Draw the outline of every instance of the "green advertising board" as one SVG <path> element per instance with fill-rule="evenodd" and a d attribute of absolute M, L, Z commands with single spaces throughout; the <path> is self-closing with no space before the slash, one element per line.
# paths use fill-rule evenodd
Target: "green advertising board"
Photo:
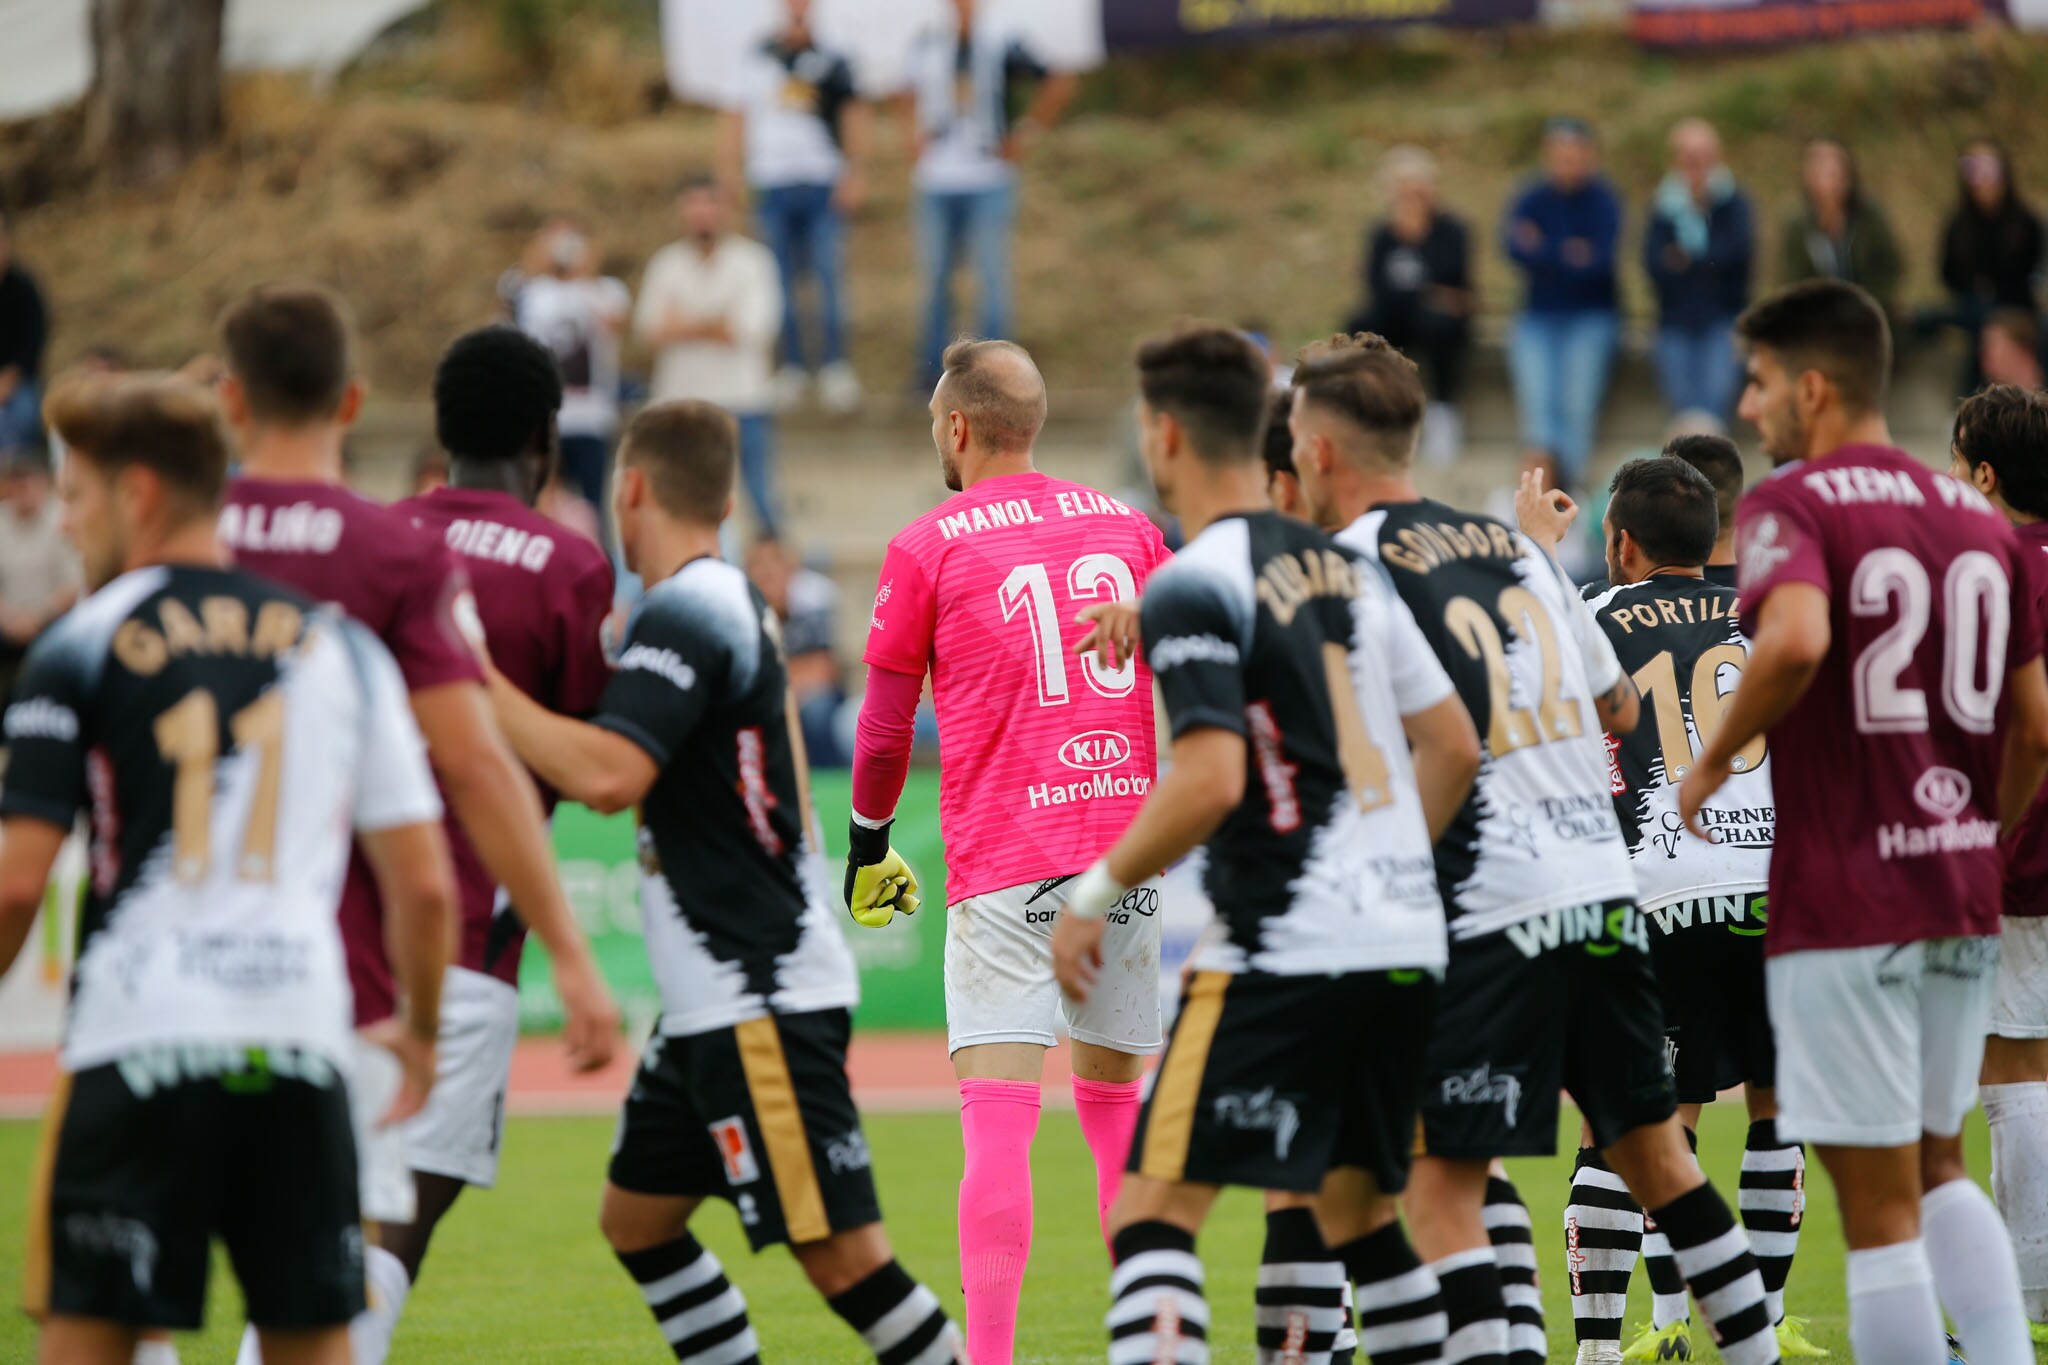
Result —
<path fill-rule="evenodd" d="M 944 859 L 938 824 L 938 780 L 935 770 L 913 770 L 898 808 L 893 843 L 922 878 L 925 909 L 912 918 L 899 916 L 886 930 L 863 930 L 841 911 L 837 919 L 860 965 L 862 1001 L 855 1019 L 864 1027 L 883 1029 L 943 1029 Z M 602 817 L 580 806 L 565 804 L 556 813 L 553 838 L 565 891 L 634 1032 L 644 1032 L 661 1008 L 643 945 L 633 816 Z M 828 881 L 836 904 L 850 801 L 850 776 L 843 771 L 814 771 L 811 784 L 827 847 Z M 558 1030 L 561 1018 L 546 955 L 537 943 L 528 945 L 519 982 L 522 1027 L 531 1033 Z"/>

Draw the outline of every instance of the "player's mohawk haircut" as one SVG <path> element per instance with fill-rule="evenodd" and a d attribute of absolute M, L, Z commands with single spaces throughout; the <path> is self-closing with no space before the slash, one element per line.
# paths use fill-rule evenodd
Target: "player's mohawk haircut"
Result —
<path fill-rule="evenodd" d="M 1410 460 L 1428 401 L 1416 365 L 1382 336 L 1363 332 L 1350 335 L 1336 335 L 1301 350 L 1292 383 L 1306 403 L 1338 416 L 1356 430 L 1374 455 L 1392 464 L 1405 465 Z"/>

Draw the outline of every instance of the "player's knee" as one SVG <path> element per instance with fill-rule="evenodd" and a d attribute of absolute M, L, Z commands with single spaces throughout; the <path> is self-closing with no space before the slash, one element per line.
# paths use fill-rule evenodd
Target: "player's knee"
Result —
<path fill-rule="evenodd" d="M 792 1252 L 812 1285 L 823 1297 L 832 1298 L 852 1288 L 889 1263 L 893 1254 L 882 1225 L 874 1222 L 861 1228 L 839 1233 L 820 1241 L 792 1247 Z"/>
<path fill-rule="evenodd" d="M 623 1254 L 645 1250 L 673 1241 L 687 1229 L 687 1214 L 668 1207 L 668 1201 L 646 1201 L 607 1185 L 599 1213 L 600 1232 L 615 1253 Z"/>
<path fill-rule="evenodd" d="M 1938 1138 L 1929 1136 L 1924 1138 L 1921 1147 L 1921 1187 L 1923 1191 L 1931 1191 L 1943 1185 L 1968 1178 L 1960 1138 Z"/>

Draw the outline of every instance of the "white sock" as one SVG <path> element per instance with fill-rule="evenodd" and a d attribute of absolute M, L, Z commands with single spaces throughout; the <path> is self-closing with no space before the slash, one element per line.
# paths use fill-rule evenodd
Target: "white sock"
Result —
<path fill-rule="evenodd" d="M 1989 1124 L 1992 1156 L 1991 1182 L 1995 1200 L 2009 1232 L 2018 1267 L 2022 1295 L 2029 1320 L 2048 1323 L 2048 1083 L 1984 1085 L 1979 1091 Z"/>
<path fill-rule="evenodd" d="M 349 1333 L 355 1365 L 384 1365 L 395 1329 L 411 1286 L 403 1264 L 397 1257 L 380 1247 L 365 1246 L 365 1273 L 368 1308 L 349 1324 Z"/>
<path fill-rule="evenodd" d="M 132 1360 L 132 1365 L 180 1365 L 180 1358 L 174 1342 L 162 1341 L 138 1341 Z"/>
<path fill-rule="evenodd" d="M 1936 1297 L 1932 1268 L 1923 1241 L 1913 1241 L 1849 1252 L 1847 1259 L 1849 1330 L 1853 1356 L 1858 1365 L 1923 1365 L 1947 1359 L 1941 1309 Z"/>
<path fill-rule="evenodd" d="M 1949 1182 L 1925 1194 L 1922 1200 L 1922 1232 L 1941 1303 L 1954 1323 L 1971 1365 L 2033 1365 L 2034 1359 L 2011 1242 L 1991 1200 L 1974 1182 L 1964 1179 Z"/>

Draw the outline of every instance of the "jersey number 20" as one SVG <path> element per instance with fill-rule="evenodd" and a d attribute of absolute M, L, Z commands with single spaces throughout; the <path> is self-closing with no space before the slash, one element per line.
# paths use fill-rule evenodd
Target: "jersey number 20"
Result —
<path fill-rule="evenodd" d="M 1022 611 L 1030 628 L 1036 663 L 1039 701 L 1042 706 L 1062 705 L 1071 700 L 1066 653 L 1060 635 L 1061 618 L 1055 605 L 1048 566 L 1042 562 L 1017 565 L 999 588 L 999 603 L 1006 623 Z M 1124 602 L 1136 597 L 1135 577 L 1128 563 L 1116 556 L 1099 552 L 1074 560 L 1067 575 L 1068 592 L 1072 598 Z M 1083 656 L 1083 672 L 1091 688 L 1107 698 L 1128 697 L 1135 685 L 1135 663 L 1128 659 L 1116 668 L 1107 667 L 1098 655 Z"/>
<path fill-rule="evenodd" d="M 1933 585 L 1921 560 L 1902 548 L 1880 548 L 1867 553 L 1851 575 L 1849 607 L 1857 617 L 1882 616 L 1897 602 L 1897 620 L 1856 657 L 1853 667 L 1853 690 L 1857 729 L 1865 734 L 1926 732 L 1930 718 L 1925 691 L 1901 684 L 1930 626 Z M 1986 734 L 1992 732 L 2003 687 L 2008 642 L 2010 586 L 2004 564 L 1987 552 L 1970 550 L 1956 557 L 1945 576 L 1941 678 L 1944 707 L 1956 725 L 1969 733 Z M 1983 657 L 1982 683 L 1978 673 L 1980 651 Z"/>

